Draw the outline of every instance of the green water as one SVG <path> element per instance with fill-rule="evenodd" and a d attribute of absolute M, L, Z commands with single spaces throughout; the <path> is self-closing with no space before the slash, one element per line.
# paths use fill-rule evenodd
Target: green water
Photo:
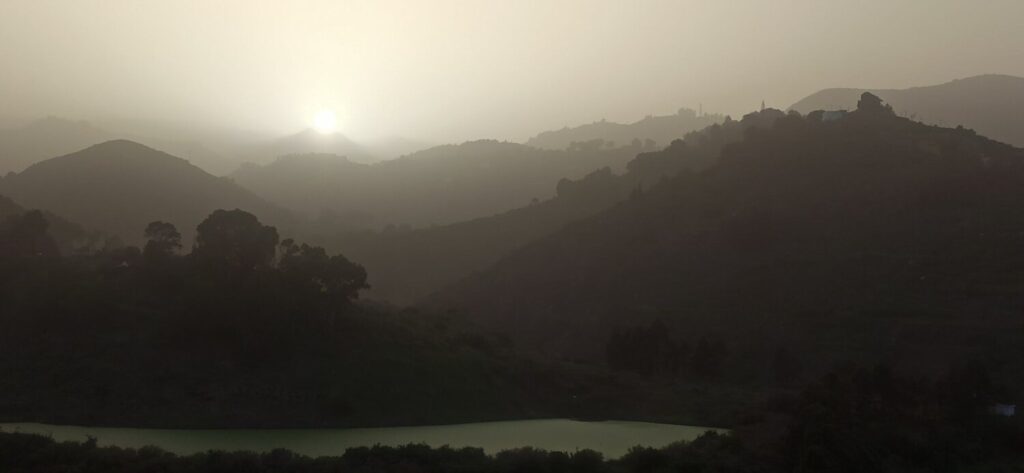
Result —
<path fill-rule="evenodd" d="M 99 444 L 136 448 L 148 445 L 154 445 L 178 454 L 188 454 L 210 450 L 227 450 L 268 451 L 275 448 L 285 448 L 304 455 L 315 456 L 341 455 L 349 447 L 381 445 L 397 446 L 412 443 L 422 443 L 435 447 L 446 445 L 453 447 L 479 447 L 490 453 L 513 448 L 528 446 L 549 450 L 571 452 L 580 449 L 594 449 L 609 458 L 621 457 L 631 446 L 661 447 L 680 440 L 692 440 L 710 428 L 701 427 L 624 421 L 585 422 L 561 419 L 510 421 L 436 426 L 335 429 L 296 429 L 188 430 L 114 428 L 63 426 L 29 423 L 12 423 L 0 424 L 2 431 L 34 433 L 51 436 L 58 441 L 70 440 L 83 441 L 89 436 L 96 437 Z"/>

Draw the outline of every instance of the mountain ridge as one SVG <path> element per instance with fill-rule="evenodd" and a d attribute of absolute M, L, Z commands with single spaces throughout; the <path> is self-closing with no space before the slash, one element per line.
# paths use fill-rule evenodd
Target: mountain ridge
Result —
<path fill-rule="evenodd" d="M 186 160 L 130 140 L 119 139 L 108 141 L 68 154 L 33 164 L 20 173 L 10 175 L 0 180 L 0 192 L 25 205 L 48 210 L 71 219 L 89 228 L 118 236 L 128 242 L 141 242 L 143 228 L 151 221 L 165 220 L 177 225 L 186 237 L 190 239 L 192 229 L 209 213 L 219 208 L 243 208 L 271 221 L 289 227 L 294 220 L 290 215 L 226 179 L 215 177 Z"/>
<path fill-rule="evenodd" d="M 544 131 L 528 139 L 524 144 L 545 149 L 565 149 L 575 142 L 580 143 L 596 140 L 600 140 L 622 145 L 638 139 L 642 142 L 653 141 L 653 145 L 644 145 L 648 147 L 664 147 L 687 133 L 721 122 L 725 119 L 724 115 L 699 113 L 691 109 L 681 108 L 676 114 L 661 116 L 649 115 L 642 119 L 628 124 L 611 122 L 604 120 L 572 127 L 565 126 L 561 129 Z"/>
<path fill-rule="evenodd" d="M 840 120 L 825 121 L 820 114 L 785 116 L 770 129 L 750 131 L 744 140 L 725 147 L 718 162 L 702 172 L 681 174 L 605 211 L 579 221 L 509 253 L 491 267 L 442 290 L 427 300 L 430 306 L 456 310 L 523 343 L 566 358 L 603 358 L 612 330 L 660 321 L 692 346 L 700 339 L 718 341 L 728 355 L 720 372 L 737 382 L 768 383 L 774 352 L 784 349 L 802 361 L 805 375 L 820 374 L 839 359 L 891 363 L 932 374 L 967 356 L 990 356 L 993 347 L 1007 348 L 1019 343 L 1012 295 L 1024 252 L 1018 250 L 1024 203 L 1024 150 L 980 136 L 970 130 L 933 127 L 894 116 L 881 105 L 866 104 Z M 1007 366 L 1022 367 L 1024 360 L 1008 356 Z"/>
<path fill-rule="evenodd" d="M 998 74 L 984 74 L 933 85 L 894 89 L 831 88 L 816 92 L 794 103 L 789 109 L 805 114 L 818 110 L 853 109 L 861 92 L 868 91 L 889 103 L 897 113 L 927 123 L 951 127 L 960 125 L 974 129 L 985 136 L 1017 146 L 1024 146 L 1024 126 L 1018 119 L 1020 110 L 1024 109 L 1024 78 L 1010 75 Z"/>

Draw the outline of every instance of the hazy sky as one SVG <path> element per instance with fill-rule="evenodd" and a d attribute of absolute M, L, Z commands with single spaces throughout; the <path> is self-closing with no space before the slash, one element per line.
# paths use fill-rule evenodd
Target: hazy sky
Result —
<path fill-rule="evenodd" d="M 601 119 L 632 121 L 649 114 L 671 113 L 683 105 L 739 115 L 757 107 L 762 100 L 781 108 L 818 89 L 832 86 L 899 87 L 930 84 L 983 73 L 1024 74 L 1024 1 L 839 1 L 650 1 L 638 0 L 588 1 L 286 1 L 0 0 L 0 114 L 19 117 L 54 115 L 83 119 L 111 117 L 181 120 L 284 133 L 306 127 L 321 108 L 338 113 L 342 131 L 356 137 L 392 134 L 444 142 L 484 137 L 519 140 L 541 130 Z"/>

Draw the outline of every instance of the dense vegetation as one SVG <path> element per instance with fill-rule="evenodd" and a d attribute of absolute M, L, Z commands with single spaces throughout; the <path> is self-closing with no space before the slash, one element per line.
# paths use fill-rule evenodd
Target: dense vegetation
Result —
<path fill-rule="evenodd" d="M 694 132 L 658 151 L 635 146 L 623 175 L 606 168 L 553 184 L 554 197 L 503 214 L 435 228 L 353 232 L 316 241 L 347 256 L 289 239 L 244 210 L 217 210 L 198 221 L 211 196 L 232 196 L 287 220 L 287 215 L 234 185 L 132 143 L 113 141 L 0 180 L 0 189 L 24 190 L 30 202 L 60 202 L 62 211 L 118 229 L 152 215 L 147 206 L 163 188 L 144 188 L 154 168 L 194 183 L 191 197 L 158 211 L 196 219 L 195 236 L 182 234 L 175 223 L 159 217 L 137 226 L 137 247 L 99 238 L 56 215 L 0 200 L 0 421 L 167 427 L 270 427 L 406 425 L 539 417 L 620 418 L 735 427 L 735 431 L 661 449 L 637 448 L 622 459 L 606 460 L 592 452 L 558 453 L 526 449 L 486 456 L 479 449 L 355 448 L 339 458 L 308 459 L 282 450 L 264 454 L 214 452 L 180 458 L 155 449 L 126 450 L 0 433 L 0 469 L 7 471 L 644 471 L 953 471 L 1020 467 L 1021 421 L 994 415 L 994 404 L 1016 404 L 1024 386 L 1019 292 L 1024 262 L 1024 151 L 979 136 L 971 130 L 933 127 L 899 117 L 876 96 L 864 93 L 856 111 L 844 114 L 787 114 L 771 109 Z M 47 193 L 29 183 L 84 183 L 72 170 L 96 172 L 106 166 L 124 166 L 141 178 L 129 187 L 139 202 L 113 202 L 113 194 Z M 423 156 L 479 162 L 473 146 L 548 154 L 518 145 L 487 142 L 433 149 Z M 621 150 L 596 142 L 553 153 L 566 159 L 620 158 Z M 373 296 L 400 302 L 414 301 L 453 283 L 427 300 L 432 309 L 400 309 L 358 300 L 371 284 L 382 286 Z M 322 156 L 290 157 L 301 165 L 326 160 L 290 178 L 324 174 L 319 166 L 363 166 Z M 95 213 L 104 198 L 125 215 Z"/>
<path fill-rule="evenodd" d="M 47 233 L 53 238 L 54 243 L 61 252 L 67 254 L 87 248 L 94 248 L 103 245 L 106 238 L 100 234 L 89 232 L 77 224 L 69 221 L 51 213 L 37 210 L 38 216 L 46 221 Z M 19 217 L 28 213 L 25 209 L 10 199 L 0 195 L 0 223 L 11 217 Z"/>
<path fill-rule="evenodd" d="M 936 382 L 898 376 L 882 366 L 869 370 L 850 366 L 840 367 L 796 396 L 777 400 L 730 434 L 707 433 L 692 442 L 679 442 L 660 449 L 636 447 L 619 459 L 605 459 L 595 451 L 551 452 L 529 448 L 503 451 L 491 456 L 476 448 L 432 448 L 421 444 L 398 447 L 379 446 L 352 448 L 339 457 L 309 458 L 280 449 L 264 453 L 216 451 L 179 457 L 154 447 L 131 449 L 97 446 L 96 440 L 57 443 L 42 436 L 0 432 L 0 469 L 6 472 L 109 472 L 468 472 L 593 473 L 712 472 L 892 472 L 1019 471 L 1024 465 L 1024 427 L 1019 420 L 990 414 L 989 405 L 998 386 L 978 364 L 968 364 L 955 369 Z"/>
<path fill-rule="evenodd" d="M 409 425 L 543 417 L 630 418 L 719 425 L 734 421 L 742 392 L 724 391 L 705 401 L 693 387 L 632 376 L 615 376 L 597 367 L 527 358 L 502 338 L 483 334 L 470 325 L 446 315 L 396 309 L 355 301 L 368 282 L 365 270 L 345 257 L 287 239 L 246 212 L 217 210 L 197 227 L 194 248 L 181 255 L 182 235 L 169 222 L 152 222 L 144 229 L 145 247 L 107 246 L 95 252 L 61 255 L 42 213 L 35 211 L 11 216 L 0 225 L 0 368 L 0 420 L 102 425 L 206 427 Z M 643 409 L 633 404 L 644 399 Z"/>
<path fill-rule="evenodd" d="M 1022 368 L 1019 291 L 1024 261 L 1020 237 L 1024 221 L 1024 151 L 979 136 L 969 130 L 932 127 L 897 117 L 870 94 L 860 109 L 837 121 L 822 120 L 822 114 L 790 115 L 776 121 L 772 129 L 752 129 L 743 140 L 724 147 L 718 162 L 700 172 L 683 173 L 610 209 L 514 251 L 491 268 L 438 295 L 438 306 L 462 308 L 486 325 L 555 355 L 606 358 L 612 331 L 662 320 L 676 341 L 695 348 L 702 338 L 724 342 L 727 354 L 719 370 L 728 380 L 750 386 L 772 385 L 789 370 L 799 383 L 820 375 L 838 360 L 886 361 L 918 373 L 936 373 L 955 360 L 975 356 L 991 360 L 1005 373 L 1019 373 Z"/>

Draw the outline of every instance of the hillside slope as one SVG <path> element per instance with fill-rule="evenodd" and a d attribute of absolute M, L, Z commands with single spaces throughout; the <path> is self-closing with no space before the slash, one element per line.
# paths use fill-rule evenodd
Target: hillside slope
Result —
<path fill-rule="evenodd" d="M 111 133 L 83 121 L 74 121 L 53 117 L 48 117 L 30 123 L 18 128 L 0 130 L 0 176 L 10 172 L 18 172 L 35 163 L 57 156 L 63 155 L 113 138 Z"/>
<path fill-rule="evenodd" d="M 884 359 L 920 370 L 944 370 L 949 360 L 1008 350 L 1021 342 L 1019 289 L 1024 265 L 1024 151 L 978 136 L 969 130 L 932 127 L 900 118 L 876 103 L 836 121 L 822 121 L 819 114 L 781 118 L 771 130 L 750 132 L 744 141 L 725 147 L 719 162 L 701 173 L 682 175 L 595 217 L 581 221 L 508 255 L 491 268 L 440 293 L 431 300 L 440 307 L 460 309 L 484 323 L 555 354 L 602 358 L 613 328 L 646 324 L 660 318 L 673 333 L 692 344 L 702 338 L 721 341 L 730 354 L 732 377 L 765 378 L 780 351 L 794 353 L 810 373 L 843 358 L 872 362 Z M 1017 368 L 1021 357 L 1004 353 Z"/>
<path fill-rule="evenodd" d="M 157 219 L 174 223 L 188 239 L 192 229 L 209 213 L 218 208 L 240 208 L 251 212 L 263 219 L 286 228 L 293 224 L 289 214 L 225 179 L 213 176 L 184 160 L 130 141 L 116 140 L 96 145 L 74 153 L 40 162 L 19 173 L 0 179 L 0 194 L 7 195 L 23 206 L 48 210 L 92 229 L 117 236 L 131 243 L 140 241 L 146 224 Z"/>
<path fill-rule="evenodd" d="M 981 75 L 937 85 L 904 89 L 878 89 L 869 91 L 890 104 L 898 114 L 926 123 L 949 127 L 962 125 L 990 138 L 1017 146 L 1024 146 L 1024 123 L 1019 118 L 1024 106 L 1024 78 L 1004 75 Z M 865 89 L 838 88 L 819 91 L 795 103 L 791 108 L 804 114 L 817 110 L 853 110 L 860 95 Z"/>
<path fill-rule="evenodd" d="M 682 172 L 696 172 L 712 164 L 723 147 L 742 138 L 748 129 L 768 126 L 783 115 L 779 110 L 769 110 L 750 114 L 739 121 L 726 121 L 689 134 L 661 150 L 642 152 L 627 164 L 627 172 L 617 176 L 608 167 L 591 173 L 578 180 L 562 179 L 553 188 L 556 194 L 553 198 L 500 214 L 447 225 L 407 231 L 353 232 L 317 238 L 317 243 L 349 255 L 367 267 L 371 275 L 370 296 L 401 304 L 412 303 L 477 271 L 486 269 L 507 252 L 561 229 L 566 225 L 606 209 L 625 199 L 631 194 L 655 185 L 663 178 Z"/>
<path fill-rule="evenodd" d="M 689 132 L 698 130 L 723 121 L 725 117 L 715 114 L 699 114 L 692 109 L 681 108 L 676 115 L 660 116 L 648 116 L 634 123 L 626 124 L 605 121 L 543 132 L 529 139 L 526 144 L 530 146 L 547 149 L 566 149 L 575 142 L 579 143 L 596 140 L 602 140 L 624 146 L 636 140 L 643 142 L 649 140 L 653 141 L 654 146 L 663 147 Z"/>
<path fill-rule="evenodd" d="M 641 149 L 625 148 L 580 147 L 571 151 L 541 150 L 515 143 L 482 140 L 455 145 L 439 146 L 396 159 L 368 165 L 335 155 L 313 154 L 286 156 L 264 166 L 251 165 L 242 168 L 232 176 L 238 183 L 269 200 L 319 219 L 324 231 L 372 228 L 379 229 L 389 225 L 418 227 L 447 224 L 495 214 L 528 205 L 533 199 L 546 199 L 554 193 L 555 185 L 562 178 L 575 179 L 602 167 L 622 168 Z"/>
<path fill-rule="evenodd" d="M 129 139 L 184 158 L 193 164 L 215 175 L 224 175 L 238 167 L 238 163 L 210 150 L 200 141 L 193 139 L 169 138 L 178 134 L 171 133 L 162 139 L 158 133 L 125 132 L 116 127 L 112 128 L 101 127 L 85 121 L 75 121 L 57 117 L 47 117 L 16 128 L 0 129 L 0 176 L 9 172 L 19 172 L 31 165 L 54 157 L 71 153 L 99 143 L 116 139 Z"/>

